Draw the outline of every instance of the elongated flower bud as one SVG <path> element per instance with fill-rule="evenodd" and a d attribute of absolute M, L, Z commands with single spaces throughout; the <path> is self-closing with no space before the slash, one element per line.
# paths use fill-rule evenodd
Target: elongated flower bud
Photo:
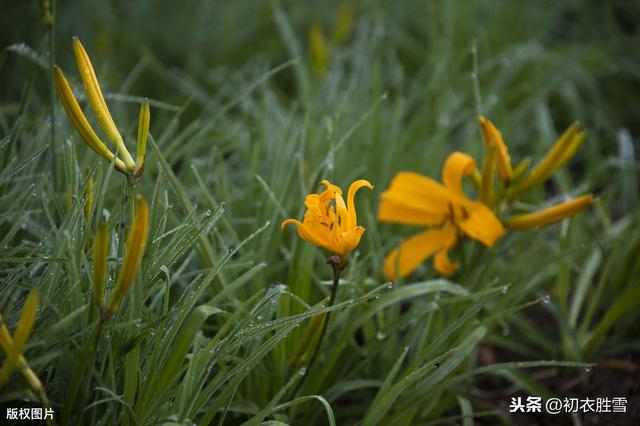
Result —
<path fill-rule="evenodd" d="M 513 180 L 517 179 L 525 173 L 528 169 L 531 163 L 531 159 L 532 158 L 528 157 L 519 162 L 515 168 L 513 172 Z"/>
<path fill-rule="evenodd" d="M 107 259 L 109 248 L 110 236 L 106 225 L 103 222 L 99 227 L 96 236 L 93 249 L 93 297 L 94 301 L 98 307 L 103 307 L 104 303 L 105 289 L 105 283 L 107 271 Z"/>
<path fill-rule="evenodd" d="M 493 145 L 491 146 L 487 146 L 485 156 L 482 167 L 480 193 L 480 201 L 486 205 L 488 205 L 492 202 L 493 196 L 493 186 L 496 164 L 497 148 Z"/>
<path fill-rule="evenodd" d="M 88 55 L 78 38 L 74 36 L 73 41 L 73 47 L 77 63 L 87 96 L 98 121 L 109 138 L 116 147 L 126 166 L 127 170 L 131 172 L 135 169 L 135 164 L 115 124 L 105 101 L 94 70 Z"/>
<path fill-rule="evenodd" d="M 0 369 L 0 388 L 9 380 L 12 373 L 20 363 L 23 349 L 31 333 L 35 320 L 39 298 L 38 292 L 34 289 L 30 293 L 21 314 L 18 324 L 12 338 L 3 321 L 0 327 L 2 329 L 0 332 L 0 342 L 5 353 L 6 357 Z"/>
<path fill-rule="evenodd" d="M 543 182 L 547 179 L 559 168 L 571 158 L 584 141 L 586 137 L 586 132 L 579 130 L 579 123 L 575 122 L 568 128 L 549 151 L 542 161 L 533 168 L 519 184 L 509 190 L 506 195 L 508 199 L 513 199 L 535 186 Z"/>
<path fill-rule="evenodd" d="M 500 132 L 491 121 L 480 115 L 479 119 L 485 144 L 488 150 L 491 147 L 495 147 L 496 151 L 498 171 L 498 175 L 503 182 L 510 182 L 513 178 L 514 173 L 512 169 L 511 162 L 507 147 Z"/>
<path fill-rule="evenodd" d="M 53 73 L 55 86 L 60 100 L 68 117 L 76 130 L 89 146 L 93 150 L 99 155 L 105 158 L 109 161 L 113 161 L 114 155 L 100 139 L 92 128 L 77 101 L 66 78 L 58 66 L 54 66 Z M 126 174 L 126 166 L 122 160 L 116 159 L 114 164 L 115 168 Z"/>
<path fill-rule="evenodd" d="M 505 220 L 505 226 L 512 229 L 526 229 L 543 226 L 557 222 L 576 214 L 592 203 L 593 199 L 592 195 L 588 194 L 551 207 L 546 209 L 531 213 L 513 216 Z"/>
<path fill-rule="evenodd" d="M 147 141 L 150 123 L 150 111 L 148 99 L 145 99 L 141 106 L 139 116 L 137 145 L 136 168 L 134 175 L 136 178 L 142 176 L 144 169 L 144 165 Z"/>
<path fill-rule="evenodd" d="M 118 276 L 115 287 L 106 310 L 109 316 L 117 311 L 124 297 L 131 287 L 133 283 L 144 252 L 148 230 L 148 206 L 146 201 L 139 195 L 136 200 L 136 211 L 126 243 L 126 250 L 122 267 Z"/>

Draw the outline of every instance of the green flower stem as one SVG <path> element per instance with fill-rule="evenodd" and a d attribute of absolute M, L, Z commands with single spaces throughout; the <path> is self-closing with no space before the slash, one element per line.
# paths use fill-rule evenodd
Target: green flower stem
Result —
<path fill-rule="evenodd" d="M 318 342 L 312 356 L 307 365 L 305 373 L 293 392 L 292 397 L 294 399 L 299 391 L 300 391 L 307 379 L 319 353 L 327 330 L 331 315 L 330 310 L 326 316 Z M 327 261 L 328 264 L 332 266 L 333 272 L 333 283 L 328 307 L 333 306 L 335 302 L 341 273 L 347 266 L 347 261 L 336 256 L 332 256 Z"/>

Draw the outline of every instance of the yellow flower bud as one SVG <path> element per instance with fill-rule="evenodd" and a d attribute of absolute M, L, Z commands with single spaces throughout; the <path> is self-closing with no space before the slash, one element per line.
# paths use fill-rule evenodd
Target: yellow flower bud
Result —
<path fill-rule="evenodd" d="M 505 220 L 505 226 L 511 229 L 526 229 L 543 226 L 557 222 L 576 214 L 592 203 L 593 199 L 592 195 L 588 194 L 548 208 L 533 213 L 518 215 L 510 217 Z"/>
<path fill-rule="evenodd" d="M 55 86 L 60 100 L 68 117 L 77 131 L 89 146 L 92 149 L 99 155 L 113 162 L 114 155 L 100 139 L 96 134 L 86 118 L 73 93 L 70 86 L 59 67 L 54 66 L 53 73 Z M 115 168 L 126 174 L 126 166 L 122 160 L 116 159 L 114 164 Z"/>
<path fill-rule="evenodd" d="M 480 191 L 480 201 L 486 205 L 490 205 L 493 198 L 493 186 L 496 164 L 497 150 L 495 144 L 486 147 L 486 152 L 482 167 Z"/>
<path fill-rule="evenodd" d="M 127 240 L 126 245 L 126 250 L 122 267 L 118 276 L 114 290 L 110 298 L 107 308 L 108 315 L 111 315 L 117 311 L 124 297 L 131 287 L 133 283 L 144 252 L 148 230 L 148 206 L 146 201 L 139 195 L 136 200 L 136 207 L 135 214 Z"/>
<path fill-rule="evenodd" d="M 73 47 L 77 63 L 87 96 L 98 121 L 105 132 L 116 147 L 126 166 L 127 170 L 131 172 L 135 169 L 135 164 L 115 124 L 105 101 L 92 65 L 88 55 L 78 38 L 74 36 L 73 41 Z"/>
<path fill-rule="evenodd" d="M 495 146 L 496 151 L 498 171 L 498 175 L 503 182 L 508 182 L 512 180 L 514 173 L 512 169 L 511 162 L 507 147 L 500 132 L 491 121 L 480 115 L 479 120 L 486 148 L 489 149 Z"/>
<path fill-rule="evenodd" d="M 106 226 L 103 222 L 99 227 L 96 236 L 93 249 L 93 299 L 97 306 L 103 307 L 104 303 L 105 287 L 105 283 L 107 271 L 107 258 L 109 250 L 110 236 Z"/>
<path fill-rule="evenodd" d="M 139 115 L 137 147 L 136 168 L 134 175 L 136 178 L 142 176 L 144 169 L 144 164 L 147 140 L 149 131 L 150 121 L 150 111 L 148 99 L 145 99 L 141 106 Z"/>
<path fill-rule="evenodd" d="M 13 337 L 10 334 L 3 321 L 0 326 L 0 345 L 6 354 L 6 357 L 0 369 L 0 388 L 10 379 L 12 373 L 24 360 L 22 357 L 22 352 L 31 333 L 35 321 L 39 296 L 37 290 L 33 289 L 30 293 L 23 309 Z"/>
<path fill-rule="evenodd" d="M 579 123 L 575 122 L 568 128 L 549 151 L 542 161 L 533 168 L 519 184 L 509 189 L 506 195 L 508 199 L 513 199 L 549 178 L 552 174 L 572 157 L 584 141 L 586 137 L 586 132 L 579 130 Z"/>

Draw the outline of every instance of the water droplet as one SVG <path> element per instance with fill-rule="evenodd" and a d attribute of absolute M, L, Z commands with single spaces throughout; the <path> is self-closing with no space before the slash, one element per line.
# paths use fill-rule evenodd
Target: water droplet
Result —
<path fill-rule="evenodd" d="M 299 370 L 299 374 L 302 376 L 306 375 L 307 370 L 306 367 L 304 367 Z"/>
<path fill-rule="evenodd" d="M 350 299 L 346 302 L 350 305 L 353 305 L 354 304 L 354 300 L 352 299 Z"/>
<path fill-rule="evenodd" d="M 589 366 L 586 366 L 584 370 L 585 370 L 586 373 L 588 373 L 592 370 L 592 366 L 591 365 L 587 365 Z"/>
<path fill-rule="evenodd" d="M 438 362 L 437 361 L 434 365 L 434 366 L 436 369 L 440 367 L 440 363 Z"/>
<path fill-rule="evenodd" d="M 378 293 L 377 293 L 374 295 L 375 299 L 380 299 L 381 295 Z"/>
<path fill-rule="evenodd" d="M 210 217 L 212 214 L 211 210 L 207 210 L 205 213 L 205 216 Z"/>
<path fill-rule="evenodd" d="M 551 298 L 549 294 L 548 294 L 543 297 L 543 303 L 548 304 L 550 302 Z"/>
<path fill-rule="evenodd" d="M 477 74 L 475 72 L 471 72 L 470 75 L 470 79 L 472 80 L 476 80 L 477 78 Z"/>
<path fill-rule="evenodd" d="M 393 283 L 388 283 L 386 287 L 388 289 L 392 289 L 394 287 Z"/>
<path fill-rule="evenodd" d="M 258 314 L 257 320 L 259 321 L 263 321 L 264 318 L 262 314 L 260 314 L 259 316 Z"/>
<path fill-rule="evenodd" d="M 384 340 L 387 336 L 383 332 L 379 331 L 378 331 L 376 335 L 376 338 L 379 340 Z"/>
<path fill-rule="evenodd" d="M 501 291 L 504 295 L 505 294 L 508 292 L 509 287 L 510 286 L 506 285 L 502 287 Z"/>

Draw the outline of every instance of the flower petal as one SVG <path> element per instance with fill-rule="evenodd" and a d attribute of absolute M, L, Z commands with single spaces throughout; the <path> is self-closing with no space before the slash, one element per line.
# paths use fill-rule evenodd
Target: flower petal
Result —
<path fill-rule="evenodd" d="M 445 276 L 450 276 L 459 266 L 459 262 L 452 262 L 449 260 L 448 253 L 450 246 L 443 246 L 437 253 L 433 260 L 434 267 L 439 273 Z"/>
<path fill-rule="evenodd" d="M 442 223 L 444 221 L 447 210 L 441 206 L 431 205 L 423 202 L 419 199 L 408 199 L 403 197 L 399 194 L 388 191 L 381 196 L 378 214 L 378 220 L 382 221 L 414 225 L 434 225 Z"/>
<path fill-rule="evenodd" d="M 462 178 L 472 174 L 475 167 L 475 160 L 467 154 L 457 151 L 448 156 L 443 169 L 442 180 L 446 188 L 453 192 L 460 197 L 465 197 L 462 187 Z"/>
<path fill-rule="evenodd" d="M 333 252 L 334 248 L 331 244 L 331 240 L 329 236 L 329 228 L 319 224 L 306 224 L 294 219 L 287 219 L 281 223 L 281 231 L 289 224 L 294 224 L 297 229 L 298 236 L 304 240 L 322 248 L 324 248 Z"/>
<path fill-rule="evenodd" d="M 474 202 L 472 208 L 468 210 L 468 217 L 464 220 L 458 221 L 457 223 L 464 233 L 473 238 L 481 242 L 486 246 L 491 247 L 499 238 L 503 236 L 505 232 L 504 227 L 492 211 L 485 205 L 479 202 Z"/>
<path fill-rule="evenodd" d="M 456 241 L 456 232 L 454 227 L 450 226 L 446 226 L 442 228 L 430 230 L 420 233 L 406 240 L 387 255 L 384 266 L 384 274 L 390 280 L 394 280 L 399 276 L 406 276 L 412 272 L 425 260 L 439 250 L 453 246 Z M 443 258 L 438 261 L 442 262 Z"/>
<path fill-rule="evenodd" d="M 354 198 L 356 193 L 361 187 L 366 187 L 372 191 L 374 187 L 366 180 L 362 179 L 356 181 L 351 184 L 348 191 L 347 200 L 348 215 L 347 218 L 347 229 L 353 229 L 357 224 L 357 217 L 356 210 L 354 202 Z"/>
<path fill-rule="evenodd" d="M 358 246 L 362 236 L 365 232 L 365 228 L 361 226 L 356 226 L 356 227 L 348 231 L 341 234 L 340 236 L 338 248 L 334 252 L 342 257 L 344 257 Z"/>
<path fill-rule="evenodd" d="M 378 215 L 380 221 L 422 225 L 437 224 L 442 222 L 449 211 L 448 206 L 453 201 L 458 202 L 460 198 L 433 179 L 411 172 L 400 172 L 392 179 L 389 189 L 382 194 Z"/>

